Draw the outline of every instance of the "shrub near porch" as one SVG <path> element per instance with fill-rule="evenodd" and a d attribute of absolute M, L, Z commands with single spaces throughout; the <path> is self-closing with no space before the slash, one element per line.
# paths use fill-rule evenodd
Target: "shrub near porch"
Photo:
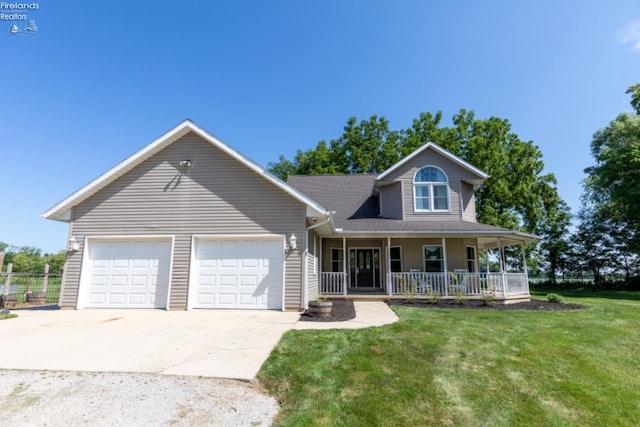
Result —
<path fill-rule="evenodd" d="M 258 380 L 283 403 L 277 425 L 460 425 L 464 426 L 561 425 L 640 425 L 640 364 L 637 357 L 640 351 L 640 302 L 635 295 L 625 294 L 620 299 L 585 297 L 564 299 L 589 306 L 584 310 L 551 312 L 489 311 L 395 307 L 401 321 L 389 326 L 359 330 L 293 331 L 287 333 L 262 368 Z"/>

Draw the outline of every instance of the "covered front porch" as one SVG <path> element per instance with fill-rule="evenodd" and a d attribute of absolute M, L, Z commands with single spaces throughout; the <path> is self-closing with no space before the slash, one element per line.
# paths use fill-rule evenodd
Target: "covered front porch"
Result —
<path fill-rule="evenodd" d="M 320 244 L 319 262 L 320 266 L 318 292 L 321 297 L 398 298 L 480 298 L 490 296 L 496 300 L 525 300 L 529 298 L 529 286 L 525 256 L 526 239 L 516 240 L 511 236 L 450 236 L 434 238 L 430 236 L 376 237 L 345 237 L 339 238 L 322 238 Z"/>

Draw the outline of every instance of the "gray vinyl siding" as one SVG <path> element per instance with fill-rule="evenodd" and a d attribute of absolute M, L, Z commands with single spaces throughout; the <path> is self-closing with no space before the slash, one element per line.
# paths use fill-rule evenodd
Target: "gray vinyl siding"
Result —
<path fill-rule="evenodd" d="M 408 220 L 421 219 L 459 219 L 464 216 L 461 214 L 461 201 L 465 198 L 460 196 L 462 189 L 462 180 L 476 178 L 476 177 L 463 167 L 432 150 L 428 149 L 410 160 L 399 170 L 384 179 L 387 180 L 398 180 L 402 182 L 404 219 Z M 426 166 L 435 166 L 440 168 L 446 173 L 449 183 L 449 194 L 450 212 L 414 212 L 414 201 L 413 178 L 418 169 Z M 473 221 L 475 223 L 475 215 Z"/>
<path fill-rule="evenodd" d="M 473 185 L 465 182 L 461 182 L 462 196 L 462 219 L 466 221 L 473 222 L 477 222 L 476 215 L 475 204 L 474 189 Z"/>
<path fill-rule="evenodd" d="M 403 219 L 402 186 L 402 182 L 396 182 L 381 188 L 380 196 L 382 203 L 382 210 L 381 214 L 383 218 L 399 219 Z"/>
<path fill-rule="evenodd" d="M 462 239 L 446 239 L 447 267 L 448 271 L 452 271 L 460 269 L 466 269 L 466 258 L 464 240 Z"/>
<path fill-rule="evenodd" d="M 194 134 L 189 133 L 122 176 L 74 208 L 70 230 L 80 244 L 80 250 L 69 257 L 66 267 L 61 305 L 65 307 L 76 306 L 84 241 L 85 236 L 101 236 L 152 235 L 175 236 L 169 309 L 186 309 L 192 236 L 224 234 L 278 234 L 289 237 L 292 232 L 299 238 L 298 248 L 303 248 L 305 205 L 243 165 L 238 161 Z M 302 249 L 287 253 L 285 277 L 285 309 L 301 308 Z M 179 162 L 188 159 L 193 163 L 190 168 L 179 167 Z"/>

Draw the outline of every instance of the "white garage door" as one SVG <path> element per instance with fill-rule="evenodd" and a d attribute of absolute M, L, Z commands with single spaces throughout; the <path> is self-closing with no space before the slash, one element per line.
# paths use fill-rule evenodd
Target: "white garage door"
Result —
<path fill-rule="evenodd" d="M 283 239 L 277 240 L 196 240 L 195 259 L 193 267 L 191 298 L 193 308 L 231 308 L 254 309 L 282 309 L 282 301 L 284 246 Z"/>
<path fill-rule="evenodd" d="M 169 284 L 171 241 L 96 241 L 89 243 L 89 276 L 85 307 L 126 308 L 166 308 Z"/>

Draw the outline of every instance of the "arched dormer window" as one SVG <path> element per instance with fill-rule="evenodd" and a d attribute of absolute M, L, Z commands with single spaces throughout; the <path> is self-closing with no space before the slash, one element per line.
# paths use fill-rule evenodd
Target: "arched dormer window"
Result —
<path fill-rule="evenodd" d="M 415 175 L 413 180 L 414 190 L 414 208 L 416 212 L 449 211 L 449 190 L 448 179 L 445 173 L 439 168 L 432 166 L 427 166 L 418 170 Z"/>

